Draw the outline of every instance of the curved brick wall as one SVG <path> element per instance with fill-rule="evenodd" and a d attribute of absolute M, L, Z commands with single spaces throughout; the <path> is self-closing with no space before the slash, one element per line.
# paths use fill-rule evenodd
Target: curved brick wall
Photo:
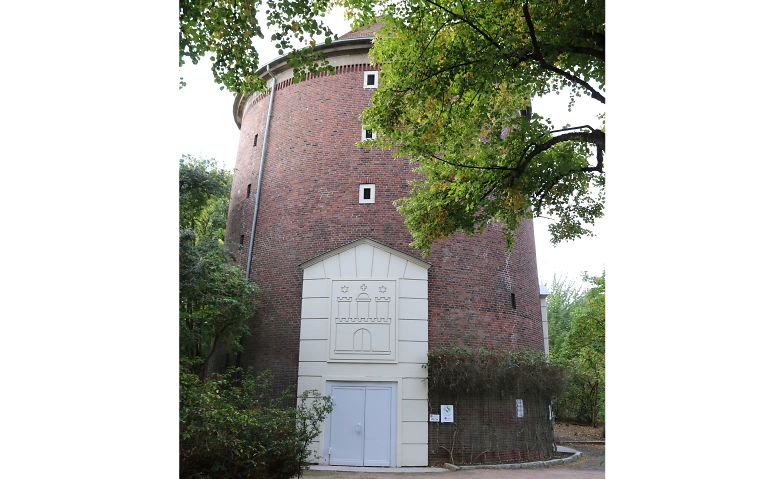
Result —
<path fill-rule="evenodd" d="M 250 278 L 262 287 L 260 311 L 251 322 L 252 336 L 245 339 L 241 365 L 273 371 L 276 389 L 297 384 L 302 271 L 298 264 L 361 237 L 371 238 L 419 258 L 421 253 L 408 245 L 413 240 L 391 202 L 409 193 L 412 174 L 407 160 L 393 159 L 390 153 L 355 147 L 361 136 L 360 112 L 369 105 L 374 89 L 363 89 L 363 71 L 376 69 L 366 63 L 339 67 L 337 75 L 322 75 L 297 84 L 285 80 L 275 94 Z M 460 345 L 479 347 L 544 349 L 532 221 L 527 221 L 519 228 L 516 247 L 508 256 L 500 228 L 490 226 L 483 235 L 470 238 L 461 233 L 433 247 L 429 260 L 429 347 Z M 239 249 L 239 262 L 245 268 L 264 132 L 270 95 L 249 100 L 241 117 L 240 139 L 226 235 L 227 244 L 238 244 L 244 234 L 244 249 Z M 358 204 L 359 184 L 375 183 L 375 204 Z M 512 309 L 511 292 L 515 293 L 517 309 Z"/>

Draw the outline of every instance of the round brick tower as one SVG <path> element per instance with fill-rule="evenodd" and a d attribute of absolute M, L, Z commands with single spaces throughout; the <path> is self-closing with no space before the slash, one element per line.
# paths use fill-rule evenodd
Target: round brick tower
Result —
<path fill-rule="evenodd" d="M 517 233 L 515 248 L 507 254 L 501 228 L 490 225 L 483 234 L 469 238 L 461 233 L 433 246 L 429 258 L 423 259 L 392 202 L 410 193 L 411 165 L 404 159 L 393 159 L 390 152 L 357 147 L 356 143 L 374 133 L 364 129 L 359 117 L 383 77 L 383 70 L 369 64 L 367 53 L 372 44 L 372 32 L 351 32 L 339 40 L 319 47 L 337 72 L 308 77 L 295 85 L 285 57 L 272 61 L 258 72 L 275 92 L 237 96 L 233 110 L 240 134 L 225 243 L 236 249 L 241 266 L 249 268 L 249 278 L 261 287 L 259 311 L 250 323 L 252 335 L 244 339 L 241 357 L 221 356 L 212 368 L 234 364 L 272 371 L 276 391 L 296 384 L 298 390 L 315 389 L 332 396 L 337 403 L 313 449 L 314 460 L 322 464 L 397 466 L 425 465 L 441 460 L 427 437 L 434 434 L 428 414 L 438 414 L 440 405 L 428 402 L 426 355 L 428 348 L 450 346 L 544 350 L 532 221 L 524 221 Z M 455 406 L 455 423 L 465 412 Z"/>

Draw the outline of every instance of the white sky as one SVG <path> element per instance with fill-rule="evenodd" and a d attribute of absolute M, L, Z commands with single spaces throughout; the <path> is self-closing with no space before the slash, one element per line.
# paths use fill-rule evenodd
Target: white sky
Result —
<path fill-rule="evenodd" d="M 233 95 L 224 90 L 214 83 L 208 59 L 195 66 L 188 64 L 182 68 L 181 73 L 187 83 L 186 87 L 178 92 L 178 145 L 181 153 L 215 158 L 227 168 L 233 168 L 236 159 L 239 131 L 232 118 Z M 552 246 L 547 228 L 549 220 L 536 218 L 534 222 L 539 277 L 540 283 L 551 284 L 553 276 L 573 279 L 579 283 L 582 271 L 586 271 L 591 275 L 600 275 L 604 267 L 604 257 L 603 226 L 606 219 L 598 221 L 594 230 L 596 236 Z M 571 113 L 567 111 L 568 95 L 550 95 L 545 98 L 534 100 L 538 113 L 550 116 L 556 126 L 589 124 L 597 125 L 596 115 L 602 110 L 595 100 L 579 99 Z M 260 65 L 265 64 L 279 55 L 267 39 L 257 42 L 260 53 Z M 349 24 L 341 18 L 341 13 L 333 13 L 331 27 L 340 35 L 350 30 Z"/>

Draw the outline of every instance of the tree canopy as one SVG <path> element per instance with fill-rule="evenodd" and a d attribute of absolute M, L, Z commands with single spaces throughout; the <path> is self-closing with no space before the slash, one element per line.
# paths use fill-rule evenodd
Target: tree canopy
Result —
<path fill-rule="evenodd" d="M 375 144 L 382 148 L 395 148 L 395 155 L 409 158 L 423 177 L 414 183 L 412 195 L 398 202 L 416 246 L 427 253 L 432 243 L 444 239 L 459 230 L 472 234 L 482 231 L 491 221 L 502 224 L 509 248 L 521 219 L 536 216 L 554 216 L 558 218 L 549 228 L 554 242 L 572 239 L 590 233 L 586 226 L 603 214 L 603 178 L 604 123 L 557 130 L 549 119 L 537 113 L 535 97 L 563 88 L 604 103 L 604 2 L 547 0 L 518 3 L 495 0 L 423 0 L 389 4 L 384 11 L 384 25 L 374 43 L 370 59 L 383 65 L 380 86 L 362 120 L 379 134 Z"/>
<path fill-rule="evenodd" d="M 231 255 L 222 246 L 232 176 L 229 171 L 218 168 L 214 159 L 205 159 L 184 155 L 179 162 L 180 231 L 179 250 L 180 357 L 198 368 L 205 368 L 220 342 L 236 351 L 241 351 L 240 339 L 249 333 L 247 321 L 255 311 L 257 304 L 252 295 L 259 290 L 255 284 L 247 281 L 242 271 L 232 260 Z"/>
<path fill-rule="evenodd" d="M 316 37 L 325 35 L 327 43 L 337 37 L 326 24 L 323 18 L 332 4 L 329 0 L 268 0 L 264 9 L 264 0 L 179 0 L 180 14 L 179 63 L 182 68 L 187 57 L 194 65 L 208 55 L 212 65 L 213 75 L 221 90 L 225 88 L 234 93 L 250 93 L 254 91 L 266 91 L 267 85 L 257 75 L 259 56 L 253 44 L 254 38 L 265 39 L 258 18 L 263 11 L 267 19 L 267 27 L 273 31 L 268 38 L 274 42 L 279 54 L 288 53 L 290 64 L 295 67 L 295 79 L 303 79 L 306 72 L 315 73 L 333 68 L 322 62 L 324 56 L 314 50 Z M 294 49 L 294 41 L 309 42 L 305 48 Z M 187 83 L 181 77 L 179 86 L 184 87 Z"/>
<path fill-rule="evenodd" d="M 554 275 L 552 281 L 548 286 L 550 291 L 547 297 L 547 312 L 549 344 L 549 348 L 554 356 L 564 349 L 565 343 L 572 325 L 572 318 L 575 313 L 585 303 L 585 292 L 571 280 L 563 278 L 558 278 Z"/>
<path fill-rule="evenodd" d="M 190 229 L 200 237 L 209 237 L 221 243 L 225 234 L 225 230 L 232 179 L 231 171 L 217 167 L 217 161 L 213 158 L 197 158 L 190 155 L 184 155 L 180 158 L 179 179 L 179 229 Z"/>
<path fill-rule="evenodd" d="M 552 292 L 547 301 L 548 321 L 552 360 L 569 371 L 569 377 L 566 388 L 555 400 L 556 414 L 563 417 L 588 422 L 595 426 L 604 419 L 605 383 L 605 276 L 604 271 L 600 277 L 589 277 L 585 274 L 583 279 L 592 286 L 586 291 L 576 289 L 573 283 L 562 280 L 554 280 L 550 288 Z"/>
<path fill-rule="evenodd" d="M 383 24 L 370 52 L 372 62 L 383 65 L 379 87 L 363 117 L 363 124 L 377 132 L 377 139 L 365 141 L 366 145 L 393 150 L 395 155 L 409 159 L 421 178 L 413 183 L 411 194 L 397 203 L 417 246 L 427 256 L 432 244 L 460 230 L 470 235 L 481 232 L 491 222 L 502 224 L 509 249 L 522 219 L 545 215 L 555 220 L 548 226 L 554 243 L 591 234 L 589 227 L 603 214 L 605 131 L 603 113 L 593 124 L 562 128 L 537 109 L 536 97 L 552 92 L 568 91 L 572 101 L 581 96 L 605 104 L 604 46 L 605 12 L 604 0 L 533 0 L 523 3 L 498 0 L 344 0 L 308 2 L 270 0 L 267 4 L 267 23 L 280 54 L 289 52 L 289 61 L 301 79 L 305 69 L 331 69 L 313 53 L 314 35 L 333 35 L 323 21 L 329 6 L 341 5 L 357 27 L 378 22 Z M 258 0 L 238 6 L 227 1 L 208 8 L 195 0 L 181 0 L 181 63 L 184 55 L 194 60 L 208 51 L 215 51 L 215 79 L 238 93 L 267 87 L 258 84 L 248 56 L 256 55 L 249 37 L 260 32 L 256 20 L 245 20 L 248 28 L 224 25 L 245 18 L 237 9 L 254 10 L 262 6 Z M 307 41 L 312 43 L 304 49 L 291 52 L 293 40 Z"/>

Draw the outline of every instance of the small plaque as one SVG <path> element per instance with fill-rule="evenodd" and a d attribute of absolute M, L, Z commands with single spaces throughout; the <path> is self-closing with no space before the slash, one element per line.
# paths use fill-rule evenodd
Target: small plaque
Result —
<path fill-rule="evenodd" d="M 454 410 L 453 405 L 441 405 L 441 423 L 454 423 Z"/>
<path fill-rule="evenodd" d="M 429 422 L 440 422 L 440 418 L 439 414 L 430 414 L 429 417 Z"/>

